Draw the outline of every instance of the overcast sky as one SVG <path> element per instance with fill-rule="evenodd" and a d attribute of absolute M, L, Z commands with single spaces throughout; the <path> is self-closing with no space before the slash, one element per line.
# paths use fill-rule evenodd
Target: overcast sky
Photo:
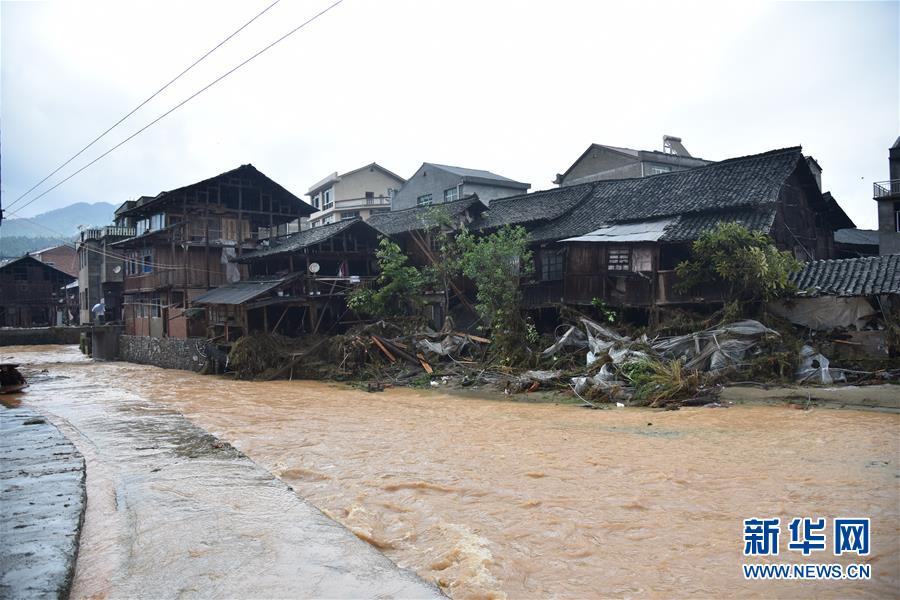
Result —
<path fill-rule="evenodd" d="M 343 172 L 374 161 L 407 178 L 424 161 L 487 169 L 543 190 L 593 142 L 643 149 L 661 149 L 663 133 L 681 136 L 692 155 L 716 160 L 800 144 L 823 165 L 823 182 L 861 228 L 876 226 L 871 182 L 888 179 L 887 151 L 900 132 L 899 3 L 636 2 L 456 0 L 346 0 L 341 5 L 200 96 L 118 150 L 22 211 L 24 217 L 79 201 L 115 203 L 185 185 L 249 162 L 297 195 L 334 170 Z M 2 2 L 2 197 L 5 206 L 116 120 L 273 0 L 127 2 Z M 53 179 L 57 181 L 333 1 L 283 0 Z"/>

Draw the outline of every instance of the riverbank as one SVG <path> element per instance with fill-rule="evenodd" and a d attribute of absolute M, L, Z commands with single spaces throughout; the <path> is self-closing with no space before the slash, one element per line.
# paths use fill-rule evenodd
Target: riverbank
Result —
<path fill-rule="evenodd" d="M 86 503 L 84 458 L 66 437 L 42 415 L 28 406 L 20 406 L 21 394 L 0 396 L 0 482 L 0 504 L 4 513 L 0 526 L 0 598 L 67 598 L 74 574 Z"/>
<path fill-rule="evenodd" d="M 115 363 L 91 363 L 71 347 L 35 347 L 29 350 L 11 349 L 31 385 L 21 396 L 22 407 L 37 409 L 82 451 L 87 463 L 87 504 L 79 554 L 70 591 L 73 598 L 135 597 L 170 598 L 196 595 L 204 597 L 325 597 L 332 598 L 387 597 L 441 597 L 438 590 L 394 563 L 303 499 L 293 489 L 225 441 L 214 436 L 152 397 L 157 389 L 178 380 L 179 372 Z M 28 596 L 23 582 L 13 582 L 6 597 Z M 48 505 L 41 495 L 26 496 L 39 508 Z"/>

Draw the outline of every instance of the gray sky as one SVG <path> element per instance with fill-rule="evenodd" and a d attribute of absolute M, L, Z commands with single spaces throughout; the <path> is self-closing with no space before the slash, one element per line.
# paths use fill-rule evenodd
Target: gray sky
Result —
<path fill-rule="evenodd" d="M 543 189 L 592 142 L 660 150 L 663 134 L 678 135 L 696 157 L 723 159 L 799 144 L 823 166 L 823 182 L 861 228 L 876 226 L 871 182 L 887 179 L 887 151 L 900 131 L 899 2 L 535 2 L 491 0 L 347 0 L 341 5 L 17 215 L 28 216 L 78 201 L 115 203 L 191 183 L 249 162 L 299 196 L 320 178 L 374 161 L 406 177 L 424 161 L 487 169 Z M 2 189 L 4 207 L 272 0 L 193 2 L 131 0 L 127 2 L 2 2 Z M 331 2 L 318 0 L 284 0 L 51 180 L 57 181 Z"/>

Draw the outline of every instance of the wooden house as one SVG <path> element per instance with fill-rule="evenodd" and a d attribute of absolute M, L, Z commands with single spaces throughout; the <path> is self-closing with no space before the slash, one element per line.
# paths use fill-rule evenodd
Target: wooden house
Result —
<path fill-rule="evenodd" d="M 529 229 L 535 253 L 535 277 L 523 287 L 526 306 L 536 308 L 561 304 L 588 305 L 596 298 L 612 306 L 649 308 L 657 306 L 724 301 L 720 290 L 714 287 L 677 292 L 675 266 L 690 256 L 691 243 L 703 232 L 722 222 L 738 222 L 753 230 L 770 234 L 780 249 L 789 250 L 800 260 L 828 259 L 834 256 L 834 230 L 853 225 L 837 204 L 824 197 L 799 146 L 733 159 L 681 171 L 664 173 L 642 178 L 597 181 L 493 201 L 477 227 L 484 231 L 508 225 L 521 225 Z"/>
<path fill-rule="evenodd" d="M 66 286 L 77 279 L 71 275 L 28 254 L 0 265 L 0 327 L 33 327 L 57 325 L 67 321 Z"/>
<path fill-rule="evenodd" d="M 150 197 L 142 197 L 132 205 L 123 207 L 116 213 L 117 219 L 126 219 L 136 227 L 136 236 L 109 245 L 124 258 L 124 316 L 125 334 L 158 337 L 189 337 L 206 335 L 205 311 L 189 311 L 192 301 L 211 288 L 246 278 L 247 268 L 231 260 L 258 248 L 260 240 L 273 236 L 288 223 L 313 213 L 311 206 L 248 164 L 208 179 Z"/>
<path fill-rule="evenodd" d="M 207 336 L 226 344 L 246 334 L 269 332 L 294 336 L 304 333 L 317 333 L 338 323 L 346 313 L 346 297 L 353 290 L 370 284 L 376 274 L 375 252 L 379 233 L 358 217 L 270 239 L 262 243 L 258 249 L 234 258 L 233 262 L 247 271 L 248 278 L 217 287 L 195 298 L 192 304 L 207 307 L 209 330 Z"/>

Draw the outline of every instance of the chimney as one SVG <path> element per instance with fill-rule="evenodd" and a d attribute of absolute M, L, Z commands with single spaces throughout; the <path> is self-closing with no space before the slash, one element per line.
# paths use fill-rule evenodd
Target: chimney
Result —
<path fill-rule="evenodd" d="M 663 137 L 663 152 L 667 154 L 679 155 L 680 156 L 691 157 L 690 154 L 683 145 L 680 137 L 665 135 Z"/>
<path fill-rule="evenodd" d="M 822 184 L 821 177 L 822 169 L 815 159 L 811 155 L 805 157 L 807 163 L 811 171 L 815 178 L 818 188 L 821 193 L 822 190 Z"/>

